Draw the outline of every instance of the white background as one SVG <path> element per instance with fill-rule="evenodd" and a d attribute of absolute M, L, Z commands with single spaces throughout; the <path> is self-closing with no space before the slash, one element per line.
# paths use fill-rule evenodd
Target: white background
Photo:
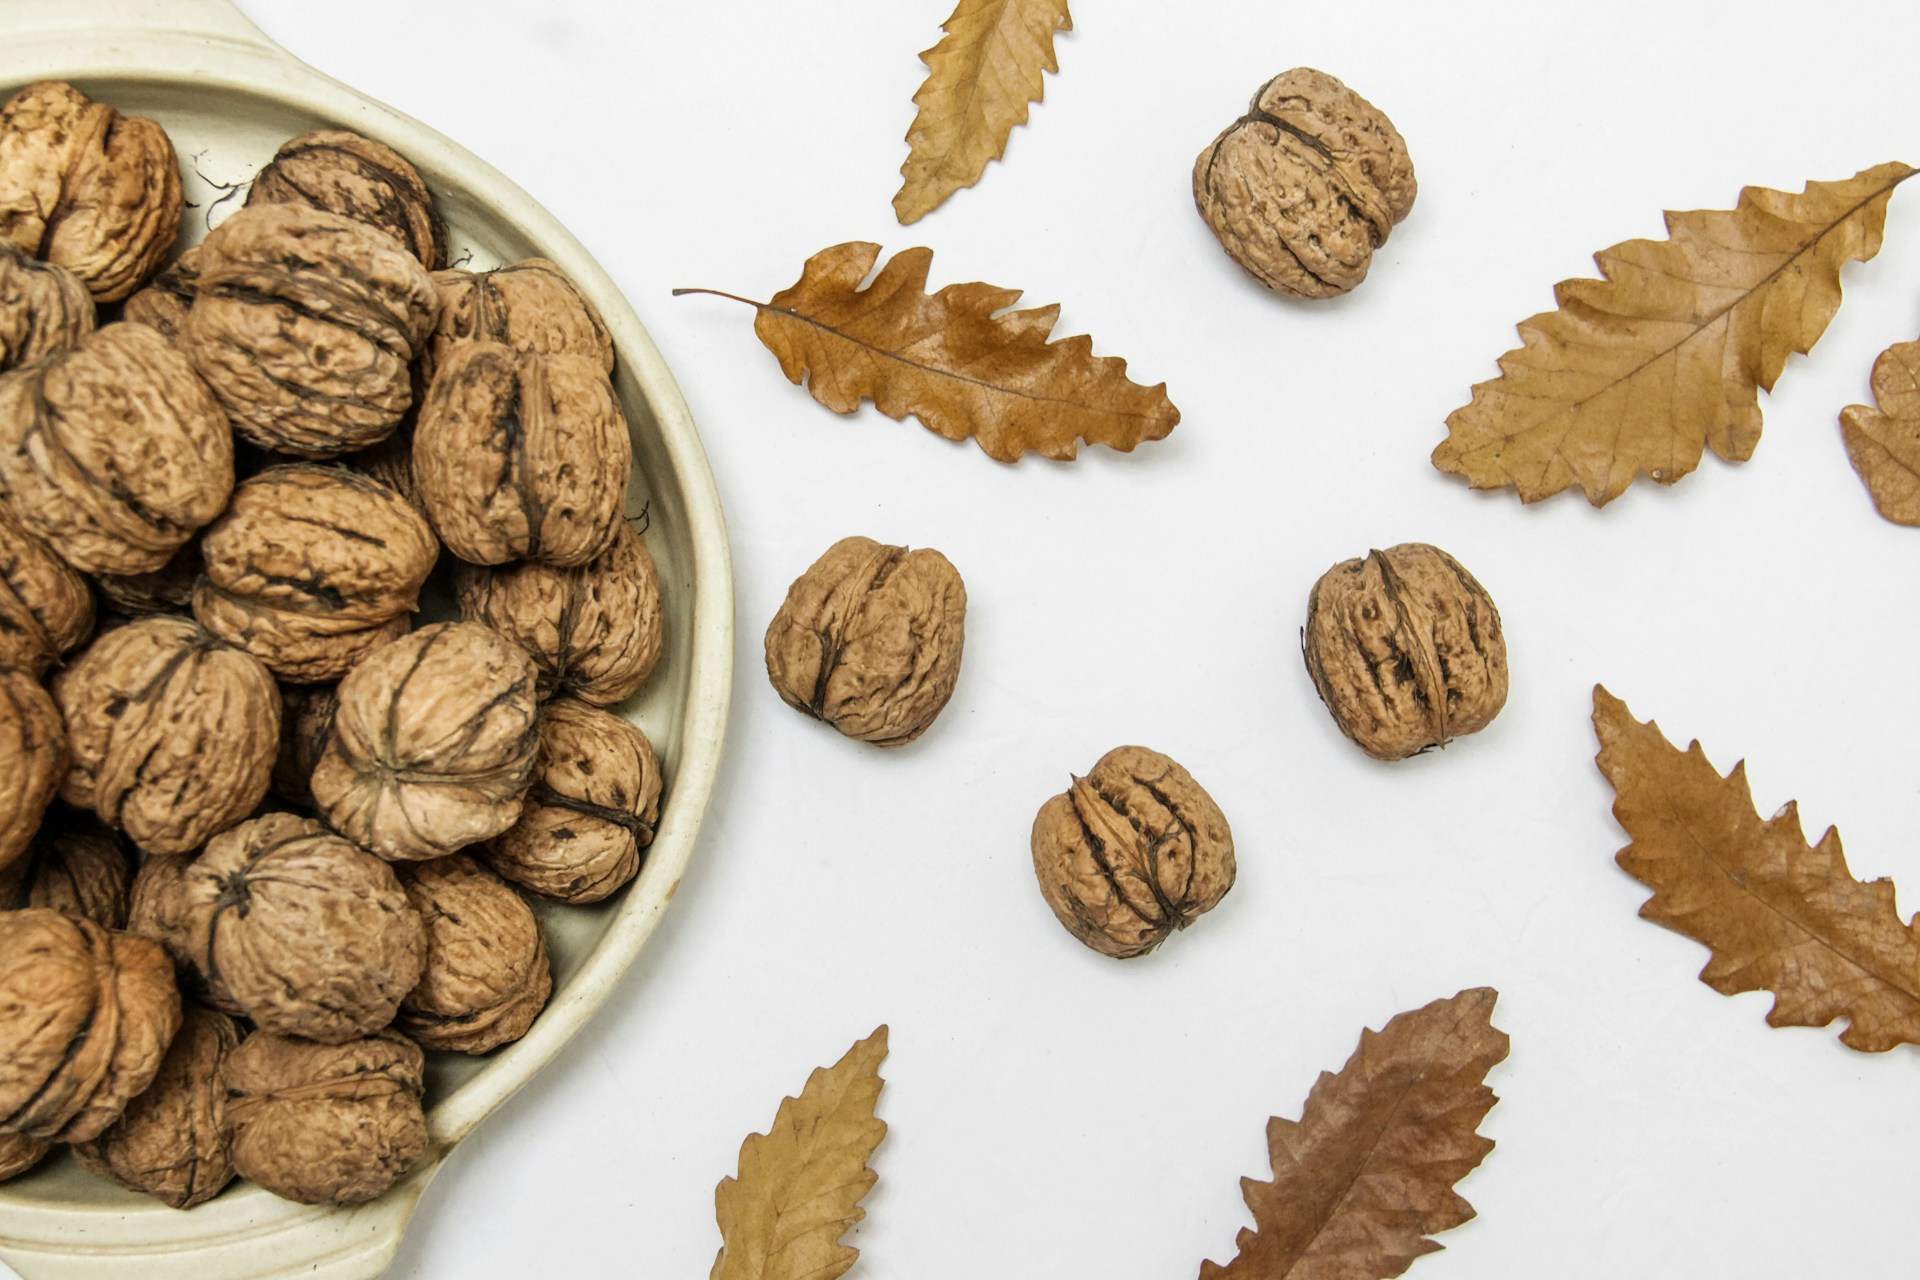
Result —
<path fill-rule="evenodd" d="M 1847 303 L 1813 357 L 1789 362 L 1754 462 L 1705 465 L 1671 491 L 1638 486 L 1608 510 L 1473 494 L 1427 464 L 1444 422 L 1561 278 L 1590 273 L 1593 249 L 1660 230 L 1662 208 L 1728 207 L 1743 182 L 1786 187 L 1920 154 L 1911 3 L 1279 4 L 1266 0 L 1089 2 L 1005 162 L 911 230 L 890 215 L 915 90 L 948 0 L 586 4 L 277 0 L 244 7 L 295 54 L 463 141 L 542 199 L 605 262 L 676 369 L 714 460 L 738 562 L 740 643 L 730 750 L 701 851 L 665 923 L 599 1021 L 460 1152 L 427 1196 L 396 1275 L 701 1276 L 717 1248 L 711 1191 L 782 1097 L 880 1021 L 893 1026 L 881 1148 L 858 1276 L 1179 1278 L 1233 1253 L 1241 1175 L 1265 1176 L 1263 1125 L 1348 1057 L 1360 1028 L 1468 985 L 1495 984 L 1513 1055 L 1494 1072 L 1493 1155 L 1460 1188 L 1481 1215 L 1413 1269 L 1417 1277 L 1893 1277 L 1913 1274 L 1920 1078 L 1913 1050 L 1855 1055 L 1828 1030 L 1768 1030 L 1765 995 L 1723 999 L 1695 980 L 1703 948 L 1639 920 L 1587 719 L 1596 679 L 1726 767 L 1746 753 L 1762 811 L 1798 795 L 1810 833 L 1839 823 L 1858 874 L 1903 876 L 1919 909 L 1916 635 L 1920 533 L 1880 522 L 1846 462 L 1836 422 L 1882 347 L 1920 332 L 1920 185 L 1895 197 L 1885 253 L 1846 274 Z M 741 307 L 668 291 L 703 284 L 763 297 L 793 281 L 809 253 L 850 238 L 935 248 L 934 285 L 977 278 L 1021 288 L 1148 382 L 1165 379 L 1185 419 L 1170 440 L 1135 453 L 1009 467 L 871 411 L 839 419 L 785 382 Z M 1421 195 L 1355 296 L 1303 306 L 1264 293 L 1222 255 L 1190 204 L 1191 161 L 1268 75 L 1300 63 L 1333 71 L 1388 112 L 1411 144 Z M 1512 652 L 1513 698 L 1491 730 L 1426 759 L 1378 766 L 1339 737 L 1302 670 L 1296 643 L 1308 586 L 1333 561 L 1407 539 L 1441 543 L 1482 578 L 1503 611 Z M 848 533 L 945 550 L 970 590 L 966 664 L 954 701 L 922 743 L 889 755 L 844 740 L 781 706 L 764 681 L 759 636 L 793 576 Z M 1220 908 L 1150 959 L 1117 964 L 1070 940 L 1035 891 L 1026 838 L 1036 806 L 1109 747 L 1144 742 L 1185 762 L 1233 821 L 1241 880 Z"/>

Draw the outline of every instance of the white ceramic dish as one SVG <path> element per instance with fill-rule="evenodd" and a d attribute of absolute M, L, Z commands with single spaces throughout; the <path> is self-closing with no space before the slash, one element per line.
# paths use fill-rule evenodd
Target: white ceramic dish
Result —
<path fill-rule="evenodd" d="M 433 1153 L 427 1165 L 379 1201 L 350 1211 L 299 1206 L 244 1184 L 184 1213 L 89 1177 L 63 1156 L 0 1188 L 0 1257 L 29 1280 L 135 1275 L 144 1280 L 219 1280 L 288 1275 L 357 1280 L 385 1269 L 422 1191 L 460 1140 L 550 1059 L 610 995 L 674 894 L 700 828 L 721 749 L 731 677 L 732 590 L 723 518 L 704 452 L 678 388 L 638 319 L 604 272 L 555 219 L 501 174 L 443 136 L 318 73 L 273 44 L 224 0 L 8 0 L 0 14 L 0 100 L 34 78 L 64 78 L 127 112 L 155 117 L 166 126 L 181 157 L 189 202 L 185 239 L 200 239 L 221 184 L 245 180 L 289 137 L 324 124 L 350 128 L 393 146 L 420 167 L 448 223 L 451 256 L 481 267 L 538 254 L 555 260 L 595 301 L 617 341 L 617 390 L 632 424 L 637 473 L 632 501 L 649 509 L 648 542 L 661 571 L 667 616 L 666 657 L 644 693 L 627 709 L 660 750 L 668 783 L 661 827 L 636 884 L 600 907 L 543 909 L 555 965 L 553 1001 L 524 1039 L 485 1059 L 433 1055 L 428 1080 Z"/>

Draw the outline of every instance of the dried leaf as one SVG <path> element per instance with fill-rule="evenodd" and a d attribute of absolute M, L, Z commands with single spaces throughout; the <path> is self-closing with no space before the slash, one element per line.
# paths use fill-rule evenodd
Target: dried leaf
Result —
<path fill-rule="evenodd" d="M 1830 828 L 1816 845 L 1808 846 L 1792 802 L 1764 822 L 1754 810 L 1742 762 L 1720 778 L 1696 741 L 1683 753 L 1668 743 L 1653 722 L 1636 723 L 1624 703 L 1597 686 L 1593 721 L 1602 748 L 1597 761 L 1616 791 L 1614 814 L 1633 840 L 1617 857 L 1620 866 L 1655 891 L 1639 914 L 1707 945 L 1712 953 L 1700 979 L 1722 995 L 1766 989 L 1776 996 L 1767 1021 L 1774 1026 L 1824 1026 L 1841 1017 L 1850 1020 L 1841 1042 L 1864 1052 L 1881 1052 L 1901 1043 L 1920 1043 L 1920 932 L 1896 914 L 1894 885 L 1884 879 L 1861 883 L 1848 872 L 1838 833 Z"/>
<path fill-rule="evenodd" d="M 1696 468 L 1706 445 L 1730 463 L 1750 458 L 1762 431 L 1756 388 L 1772 388 L 1790 353 L 1809 351 L 1841 303 L 1840 267 L 1878 253 L 1891 190 L 1916 170 L 1891 162 L 1839 182 L 1813 182 L 1799 195 L 1755 187 L 1743 190 L 1736 210 L 1668 213 L 1668 241 L 1627 241 L 1595 255 L 1604 280 L 1567 280 L 1555 288 L 1559 308 L 1519 324 L 1523 345 L 1500 358 L 1501 377 L 1475 386 L 1471 402 L 1448 417 L 1449 436 L 1432 453 L 1437 468 L 1466 478 L 1474 488 L 1514 487 L 1525 502 L 1538 501 L 1577 483 L 1596 507 L 1617 498 L 1641 473 L 1669 485 Z"/>
<path fill-rule="evenodd" d="M 1127 379 L 1124 359 L 1093 356 L 1091 339 L 1083 335 L 1048 342 L 1059 306 L 1009 310 L 1021 293 L 981 283 L 954 284 L 930 295 L 924 292 L 932 250 L 912 247 L 893 256 L 867 288 L 859 288 L 880 254 L 876 244 L 849 241 L 810 257 L 799 281 L 766 303 L 705 289 L 677 289 L 674 294 L 707 293 L 752 305 L 758 310 L 755 331 L 796 385 L 806 376 L 813 398 L 836 412 L 849 415 L 868 397 L 882 413 L 897 420 L 910 414 L 951 441 L 973 437 L 990 456 L 1009 463 L 1032 451 L 1054 459 L 1073 459 L 1080 439 L 1128 452 L 1142 441 L 1164 439 L 1181 417 L 1160 383 L 1148 388 Z"/>
<path fill-rule="evenodd" d="M 1274 1180 L 1242 1179 L 1242 1189 L 1256 1226 L 1237 1235 L 1238 1255 L 1226 1266 L 1204 1261 L 1200 1280 L 1369 1280 L 1402 1275 L 1415 1258 L 1443 1247 L 1426 1237 L 1472 1219 L 1474 1209 L 1451 1188 L 1482 1161 L 1495 1144 L 1475 1131 L 1497 1099 L 1483 1078 L 1508 1053 L 1508 1037 L 1489 1022 L 1498 992 L 1478 987 L 1393 1018 L 1379 1032 L 1363 1031 L 1356 1051 L 1338 1075 L 1322 1073 L 1307 1100 L 1300 1122 L 1271 1118 L 1267 1135 Z"/>
<path fill-rule="evenodd" d="M 990 161 L 1003 157 L 1012 129 L 1028 121 L 1028 104 L 1044 98 L 1042 71 L 1059 72 L 1052 41 L 1056 32 L 1073 28 L 1066 0 L 961 0 L 943 26 L 947 36 L 920 56 L 930 72 L 913 100 L 920 109 L 906 137 L 911 152 L 902 167 L 903 185 L 892 201 L 901 224 L 913 223 L 945 201 L 954 192 L 977 182 Z"/>
<path fill-rule="evenodd" d="M 800 1096 L 783 1099 L 767 1134 L 750 1134 L 741 1147 L 737 1177 L 724 1178 L 715 1189 L 716 1213 L 723 1241 L 709 1280 L 834 1280 L 852 1267 L 859 1251 L 840 1242 L 844 1233 L 865 1216 L 860 1203 L 877 1179 L 867 1163 L 888 1129 L 874 1114 L 883 1083 L 878 1069 L 888 1050 L 888 1028 L 884 1025 L 849 1050 L 833 1067 L 814 1070 Z"/>
<path fill-rule="evenodd" d="M 1911 526 L 1920 525 L 1920 341 L 1895 344 L 1880 355 L 1873 368 L 1871 383 L 1878 409 L 1857 405 L 1845 407 L 1840 417 L 1850 462 L 1867 487 L 1878 511 L 1891 522 Z"/>

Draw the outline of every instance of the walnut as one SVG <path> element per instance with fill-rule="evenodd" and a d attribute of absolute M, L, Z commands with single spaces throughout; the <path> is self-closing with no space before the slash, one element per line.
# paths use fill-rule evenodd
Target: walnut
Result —
<path fill-rule="evenodd" d="M 158 944 L 140 936 L 110 931 L 92 921 L 41 908 L 0 913 L 0 1130 L 68 1142 L 84 1142 L 103 1132 L 152 1081 L 181 1021 L 181 1005 L 168 956 Z"/>
<path fill-rule="evenodd" d="M 177 159 L 165 130 L 152 119 L 125 116 L 61 81 L 42 81 L 20 90 L 0 110 L 0 236 L 25 252 L 68 269 L 81 279 L 98 302 L 126 298 L 165 259 L 177 236 L 184 201 Z"/>
<path fill-rule="evenodd" d="M 461 617 L 489 625 L 527 650 L 540 670 L 542 696 L 569 695 L 602 706 L 623 702 L 643 685 L 657 666 L 663 646 L 664 620 L 658 571 L 641 535 L 623 520 L 608 552 L 584 566 L 568 569 L 527 562 L 490 569 L 456 565 L 452 582 Z"/>
<path fill-rule="evenodd" d="M 418 493 L 446 547 L 468 562 L 491 565 L 522 558 L 563 566 L 582 565 L 604 553 L 616 535 L 631 474 L 632 455 L 627 423 L 605 375 L 593 361 L 579 356 L 526 354 L 493 342 L 468 342 L 457 346 L 437 372 L 417 419 L 412 462 Z"/>
<path fill-rule="evenodd" d="M 388 436 L 412 403 L 411 363 L 433 324 L 439 301 L 425 269 L 389 237 L 349 218 L 297 205 L 265 204 L 243 209 L 213 231 L 201 246 L 198 286 L 180 341 L 243 437 L 269 450 L 320 459 L 366 447 Z"/>
<path fill-rule="evenodd" d="M 198 287 L 200 245 L 188 249 L 156 275 L 151 283 L 129 297 L 122 306 L 122 319 L 150 325 L 171 341 L 175 341 L 184 325 Z"/>
<path fill-rule="evenodd" d="M 926 730 L 949 700 L 959 673 L 963 651 L 966 590 L 958 572 L 939 551 L 883 545 L 861 536 L 835 542 L 791 587 L 765 635 L 765 663 L 774 688 L 790 706 L 828 723 L 846 735 L 884 748 L 911 742 Z"/>
<path fill-rule="evenodd" d="M 26 531 L 4 508 L 0 508 L 0 665 L 14 666 L 41 676 L 59 656 L 78 646 L 91 633 L 94 621 L 94 600 L 85 580 L 36 537 Z"/>
<path fill-rule="evenodd" d="M 94 574 L 93 581 L 110 609 L 129 619 L 160 613 L 190 613 L 193 595 L 203 564 L 198 534 L 158 569 L 138 574 Z"/>
<path fill-rule="evenodd" d="M 236 1022 L 223 1013 L 187 1005 L 179 1029 L 151 1086 L 131 1102 L 119 1120 L 96 1138 L 73 1148 L 81 1166 L 132 1190 L 148 1194 L 179 1210 L 212 1199 L 235 1176 L 225 1139 L 226 1090 L 219 1077 L 222 1061 L 241 1041 Z"/>
<path fill-rule="evenodd" d="M 134 875 L 129 895 L 126 930 L 160 943 L 172 959 L 180 988 L 194 999 L 224 1013 L 239 1016 L 245 1013 L 221 983 L 206 981 L 195 964 L 192 925 L 186 893 L 186 881 L 194 860 L 184 857 L 154 856 L 145 858 Z"/>
<path fill-rule="evenodd" d="M 387 439 L 373 446 L 342 459 L 348 465 L 393 489 L 425 516 L 426 510 L 415 481 L 412 462 L 413 430 L 411 422 L 403 422 Z"/>
<path fill-rule="evenodd" d="M 278 747 L 281 707 L 277 686 L 255 658 L 225 645 L 188 619 L 158 614 L 105 632 L 54 678 L 53 691 L 67 725 L 72 759 L 61 792 L 70 805 L 91 809 L 149 853 L 185 854 L 251 813 L 263 800 Z"/>
<path fill-rule="evenodd" d="M 97 327 L 95 305 L 83 282 L 64 267 L 31 259 L 5 239 L 0 237 L 0 373 L 74 347 Z"/>
<path fill-rule="evenodd" d="M 283 734 L 270 785 L 273 793 L 290 803 L 304 807 L 312 807 L 311 777 L 329 738 L 338 700 L 335 686 L 283 686 Z"/>
<path fill-rule="evenodd" d="M 1508 692 L 1507 655 L 1498 611 L 1484 588 L 1451 556 L 1427 544 L 1405 544 L 1335 565 L 1312 588 L 1302 643 L 1306 665 L 1320 696 L 1343 732 L 1371 757 L 1388 761 L 1406 758 L 1486 727 L 1501 710 Z"/>
<path fill-rule="evenodd" d="M 231 494 L 234 479 L 232 439 L 224 413 L 182 355 L 155 330 L 140 324 L 116 323 L 100 329 L 69 351 L 0 376 L 0 486 L 17 520 L 76 568 L 97 573 L 135 574 L 159 569 L 200 528 L 220 513 Z"/>
<path fill-rule="evenodd" d="M 382 144 L 346 130 L 321 129 L 295 137 L 280 146 L 272 161 L 254 178 L 246 204 L 299 204 L 344 216 L 387 233 L 432 272 L 444 263 L 447 230 L 417 169 L 401 155 Z"/>
<path fill-rule="evenodd" d="M 51 1152 L 55 1144 L 50 1141 L 15 1133 L 0 1133 L 0 1183 L 27 1173 Z"/>
<path fill-rule="evenodd" d="M 269 468 L 238 486 L 228 511 L 207 530 L 200 543 L 207 571 L 194 592 L 194 613 L 208 630 L 253 655 L 283 680 L 310 683 L 338 679 L 371 649 L 404 633 L 439 551 L 427 520 L 395 491 L 369 477 L 342 467 L 296 464 Z"/>
<path fill-rule="evenodd" d="M 1031 839 L 1034 867 L 1044 898 L 1064 928 L 1088 947 L 1109 956 L 1126 959 L 1152 951 L 1177 929 L 1184 929 L 1216 905 L 1233 886 L 1237 870 L 1229 823 L 1208 793 L 1176 761 L 1144 747 L 1124 746 L 1104 754 L 1086 777 L 1074 777 L 1067 791 L 1048 800 L 1036 816 Z"/>
<path fill-rule="evenodd" d="M 47 690 L 24 672 L 0 667 L 0 868 L 4 868 L 26 852 L 68 767 L 69 747 L 61 713 Z"/>
<path fill-rule="evenodd" d="M 71 820 L 47 823 L 33 843 L 28 854 L 0 872 L 0 909 L 42 907 L 89 919 L 111 930 L 127 927 L 130 887 L 134 872 L 129 856 L 110 830 L 77 814 Z"/>
<path fill-rule="evenodd" d="M 388 865 L 310 819 L 275 812 L 243 823 L 211 840 L 186 875 L 182 891 L 194 962 L 203 978 L 218 985 L 263 1029 L 327 1043 L 348 1041 L 390 1024 L 401 1001 L 420 979 L 425 945 L 422 923 Z"/>
<path fill-rule="evenodd" d="M 465 854 L 458 854 L 409 867 L 404 878 L 407 895 L 427 927 L 426 963 L 420 982 L 402 1005 L 396 1026 L 425 1048 L 479 1054 L 521 1038 L 544 1007 L 552 989 L 550 962 L 540 922 L 516 890 Z"/>
<path fill-rule="evenodd" d="M 635 877 L 658 824 L 662 781 L 659 762 L 644 732 L 623 718 L 575 699 L 561 697 L 546 704 L 541 715 L 541 768 L 519 822 L 485 846 L 482 855 L 499 874 L 531 891 L 570 903 L 588 903 L 602 900 Z"/>
<path fill-rule="evenodd" d="M 438 323 L 423 355 L 423 370 L 430 380 L 458 344 L 471 341 L 499 342 L 524 353 L 576 355 L 592 359 L 603 375 L 611 374 L 616 356 L 611 335 L 595 307 L 553 261 L 531 259 L 488 271 L 445 270 L 436 272 L 433 279 L 442 301 Z"/>
<path fill-rule="evenodd" d="M 486 627 L 460 621 L 426 627 L 371 653 L 340 683 L 333 729 L 310 782 L 316 806 L 333 828 L 387 860 L 421 860 L 442 856 L 495 835 L 515 823 L 537 762 L 538 733 L 535 667 L 524 652 Z"/>
<path fill-rule="evenodd" d="M 226 1118 L 229 1146 L 236 1171 L 274 1194 L 303 1203 L 357 1204 L 378 1197 L 416 1167 L 426 1153 L 429 1136 L 422 1107 L 424 1056 L 419 1046 L 390 1031 L 332 1046 L 260 1032 L 251 1035 L 226 1057 L 220 1074 L 227 1093 Z"/>
<path fill-rule="evenodd" d="M 1410 211 L 1418 189 L 1405 142 L 1386 116 L 1332 75 L 1298 67 L 1271 79 L 1255 94 L 1248 111 L 1201 152 L 1193 171 L 1193 191 L 1200 212 L 1230 257 L 1272 290 L 1309 298 L 1328 298 L 1352 290 L 1365 278 L 1374 252 Z"/>

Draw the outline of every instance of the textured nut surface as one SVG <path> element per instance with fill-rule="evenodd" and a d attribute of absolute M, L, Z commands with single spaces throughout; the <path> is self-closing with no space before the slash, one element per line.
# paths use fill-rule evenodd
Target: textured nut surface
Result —
<path fill-rule="evenodd" d="M 663 782 L 657 757 L 643 731 L 624 718 L 576 699 L 558 697 L 542 710 L 540 770 L 518 823 L 485 846 L 484 857 L 499 874 L 533 892 L 570 903 L 599 902 L 634 878 L 657 827 Z"/>
<path fill-rule="evenodd" d="M 0 236 L 25 252 L 73 271 L 97 301 L 116 301 L 129 295 L 165 258 L 177 237 L 183 201 L 177 158 L 163 127 L 148 118 L 126 116 L 61 81 L 42 81 L 21 89 L 0 110 Z"/>
<path fill-rule="evenodd" d="M 1389 761 L 1405 758 L 1484 728 L 1500 712 L 1508 693 L 1507 654 L 1499 614 L 1486 590 L 1452 556 L 1427 544 L 1405 544 L 1335 565 L 1320 578 L 1310 594 L 1303 646 L 1306 666 L 1320 696 L 1342 731 L 1370 756 Z"/>
<path fill-rule="evenodd" d="M 70 805 L 91 809 L 149 853 L 184 854 L 251 813 L 264 797 L 279 743 L 281 705 L 277 686 L 256 659 L 224 644 L 189 619 L 157 614 L 104 632 L 53 680 L 54 696 L 66 721 L 72 759 L 61 792 Z"/>
<path fill-rule="evenodd" d="M 367 447 L 389 435 L 412 403 L 411 363 L 431 329 L 439 302 L 430 278 L 419 262 L 389 237 L 354 220 L 300 205 L 266 204 L 244 209 L 214 230 L 201 245 L 197 291 L 180 342 L 243 436 L 266 449 L 320 459 Z"/>
<path fill-rule="evenodd" d="M 138 574 L 95 574 L 92 579 L 108 609 L 129 619 L 160 613 L 190 613 L 194 588 L 202 569 L 202 561 L 197 534 L 158 569 Z"/>
<path fill-rule="evenodd" d="M 17 520 L 76 568 L 99 573 L 134 574 L 160 569 L 183 543 L 224 509 L 234 485 L 232 437 L 224 413 L 185 359 L 159 332 L 140 324 L 116 323 L 96 331 L 74 348 L 0 377 L 0 486 Z"/>
<path fill-rule="evenodd" d="M 240 1043 L 240 1032 L 232 1017 L 192 1005 L 186 1006 L 180 1027 L 151 1086 L 131 1102 L 120 1119 L 92 1141 L 74 1146 L 74 1154 L 84 1168 L 130 1189 L 153 1196 L 176 1209 L 186 1209 L 212 1198 L 234 1177 L 224 1134 L 226 1094 L 219 1072 L 225 1056 Z"/>
<path fill-rule="evenodd" d="M 126 930 L 160 943 L 172 960 L 179 988 L 194 1000 L 231 1015 L 241 1016 L 244 1012 L 220 984 L 206 982 L 195 963 L 186 881 L 193 860 L 185 857 L 153 856 L 142 861 L 131 882 Z"/>
<path fill-rule="evenodd" d="M 604 706 L 624 701 L 644 684 L 658 664 L 664 641 L 664 616 L 658 571 L 641 535 L 623 520 L 610 549 L 589 564 L 571 569 L 526 562 L 491 569 L 464 565 L 455 567 L 453 585 L 461 617 L 488 625 L 526 649 L 540 671 L 542 696 L 566 695 Z"/>
<path fill-rule="evenodd" d="M 83 642 L 93 630 L 94 601 L 85 579 L 0 507 L 0 665 L 15 666 L 41 676 L 56 658 Z"/>
<path fill-rule="evenodd" d="M 577 355 L 592 360 L 604 375 L 611 373 L 615 357 L 611 335 L 593 304 L 554 263 L 545 259 L 531 259 L 488 271 L 449 270 L 436 272 L 433 279 L 441 300 L 439 319 L 422 361 L 429 380 L 457 345 L 471 341 L 499 342 L 524 353 Z"/>
<path fill-rule="evenodd" d="M 1182 766 L 1156 751 L 1128 745 L 1106 753 L 1085 777 L 1075 777 L 1068 790 L 1043 804 L 1034 822 L 1031 844 L 1035 872 L 1046 901 L 1065 929 L 1087 946 L 1109 956 L 1127 958 L 1144 954 L 1215 906 L 1234 884 L 1236 868 L 1231 829 L 1216 803 Z"/>
<path fill-rule="evenodd" d="M 194 961 L 204 979 L 220 985 L 249 1018 L 265 1030 L 338 1044 L 389 1025 L 401 1001 L 420 979 L 425 943 L 421 921 L 389 866 L 312 820 L 278 812 L 245 822 L 211 840 L 186 875 L 183 892 Z"/>
<path fill-rule="evenodd" d="M 184 324 L 198 286 L 200 246 L 194 245 L 160 271 L 149 284 L 129 297 L 122 306 L 122 319 L 145 324 L 157 330 L 170 341 L 176 340 Z"/>
<path fill-rule="evenodd" d="M 1269 288 L 1309 298 L 1326 298 L 1350 291 L 1365 278 L 1374 252 L 1411 210 L 1418 186 L 1404 141 L 1385 115 L 1334 77 L 1308 68 L 1295 68 L 1271 79 L 1255 94 L 1248 111 L 1202 151 L 1194 167 L 1193 186 L 1197 208 L 1229 255 Z"/>
<path fill-rule="evenodd" d="M 69 747 L 61 713 L 54 698 L 36 681 L 20 670 L 0 668 L 0 868 L 7 867 L 26 852 L 54 795 L 60 790 L 69 763 Z"/>
<path fill-rule="evenodd" d="M 464 622 L 428 626 L 370 654 L 340 683 L 332 731 L 310 781 L 315 803 L 330 825 L 363 847 L 391 860 L 419 860 L 443 856 L 504 831 L 517 819 L 537 762 L 538 732 L 535 668 L 525 652 L 486 627 Z"/>
<path fill-rule="evenodd" d="M 518 891 L 469 856 L 458 854 L 409 867 L 404 873 L 405 891 L 426 926 L 426 961 L 421 980 L 402 1005 L 396 1026 L 425 1048 L 479 1054 L 521 1038 L 544 1007 L 552 989 L 550 962 L 539 921 Z"/>
<path fill-rule="evenodd" d="M 417 605 L 419 593 L 438 556 L 438 545 L 425 518 L 398 493 L 368 476 L 340 467 L 297 464 L 270 468 L 238 485 L 228 511 L 209 527 L 200 542 L 206 571 L 194 594 L 194 613 L 210 631 L 256 657 L 282 680 L 315 682 L 338 679 L 372 648 L 394 637 Z"/>
<path fill-rule="evenodd" d="M 283 686 L 283 733 L 270 785 L 272 793 L 289 802 L 307 809 L 312 807 L 311 779 L 330 734 L 337 703 L 337 690 L 331 685 Z"/>
<path fill-rule="evenodd" d="M 109 929 L 126 929 L 134 867 L 126 851 L 111 831 L 86 816 L 66 814 L 48 820 L 25 855 L 0 872 L 0 909 L 41 907 L 87 918 Z"/>
<path fill-rule="evenodd" d="M 427 1129 L 422 1105 L 424 1054 L 417 1045 L 390 1030 L 339 1045 L 325 1045 L 259 1031 L 226 1056 L 220 1075 L 227 1091 L 226 1118 L 229 1148 L 236 1171 L 277 1195 L 303 1203 L 357 1204 L 378 1197 L 414 1168 L 427 1151 Z"/>
<path fill-rule="evenodd" d="M 829 723 L 846 735 L 881 747 L 908 743 L 925 731 L 950 698 L 962 661 L 966 591 L 958 572 L 939 551 L 884 545 L 861 536 L 835 542 L 791 587 L 765 635 L 766 666 L 774 688 L 790 706 Z"/>
<path fill-rule="evenodd" d="M 412 460 L 416 488 L 442 540 L 458 557 L 480 565 L 527 559 L 565 566 L 585 564 L 605 552 L 616 536 L 633 465 L 627 423 L 604 372 L 584 356 L 524 354 L 497 342 L 471 342 L 458 345 L 439 368 L 418 417 Z"/>
<path fill-rule="evenodd" d="M 73 347 L 96 328 L 95 304 L 83 281 L 61 266 L 32 259 L 5 239 L 0 239 L 0 373 Z"/>
<path fill-rule="evenodd" d="M 54 1144 L 50 1141 L 15 1133 L 0 1133 L 0 1182 L 4 1182 L 28 1172 L 52 1151 Z"/>
<path fill-rule="evenodd" d="M 92 921 L 34 907 L 0 914 L 0 1130 L 69 1142 L 88 1141 L 112 1124 L 153 1079 L 181 1021 L 181 1005 L 169 958 L 159 945 L 144 937 L 108 931 Z"/>
<path fill-rule="evenodd" d="M 246 203 L 303 205 L 353 219 L 383 232 L 407 249 L 428 271 L 438 270 L 445 258 L 446 231 L 426 184 L 412 164 L 388 146 L 349 131 L 324 129 L 296 136 L 280 146 L 272 161 L 254 178 Z"/>

